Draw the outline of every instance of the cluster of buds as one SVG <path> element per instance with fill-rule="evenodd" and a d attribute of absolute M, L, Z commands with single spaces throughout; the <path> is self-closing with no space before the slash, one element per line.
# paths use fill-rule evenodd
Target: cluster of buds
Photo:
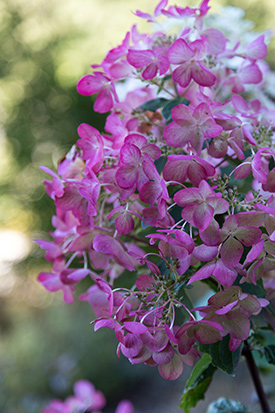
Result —
<path fill-rule="evenodd" d="M 46 259 L 52 263 L 52 273 L 39 273 L 38 280 L 50 292 L 62 290 L 65 303 L 73 303 L 75 286 L 85 278 L 91 279 L 90 287 L 78 298 L 88 301 L 97 317 L 94 323 L 95 331 L 104 326 L 113 330 L 119 342 L 117 352 L 127 357 L 132 364 L 143 363 L 157 367 L 165 379 L 176 379 L 182 372 L 184 363 L 191 365 L 199 355 L 198 344 L 214 344 L 230 334 L 230 350 L 234 351 L 249 337 L 251 316 L 256 315 L 275 298 L 275 126 L 275 105 L 266 90 L 269 69 L 265 59 L 267 52 L 264 35 L 255 36 L 245 44 L 232 44 L 230 37 L 214 26 L 216 19 L 208 20 L 209 0 L 204 0 L 198 8 L 167 6 L 168 0 L 161 0 L 152 15 L 138 11 L 135 15 L 156 24 L 157 30 L 151 34 L 141 34 L 134 25 L 119 46 L 110 50 L 100 65 L 93 66 L 94 72 L 85 76 L 78 82 L 77 89 L 81 95 L 97 95 L 93 110 L 108 114 L 103 134 L 89 124 L 81 124 L 78 129 L 79 140 L 58 166 L 57 173 L 42 167 L 53 179 L 45 181 L 47 194 L 53 199 L 56 207 L 51 241 L 38 240 L 39 245 L 46 250 Z M 216 287 L 206 306 L 194 309 L 187 294 L 189 288 L 199 279 Z M 243 285 L 260 283 L 264 295 L 258 297 L 243 290 Z M 120 275 L 126 272 L 131 280 L 134 272 L 136 276 L 132 289 L 120 286 Z"/>

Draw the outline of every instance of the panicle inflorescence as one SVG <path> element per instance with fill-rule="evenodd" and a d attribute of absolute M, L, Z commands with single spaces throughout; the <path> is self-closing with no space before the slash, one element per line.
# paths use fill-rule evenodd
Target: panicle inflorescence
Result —
<path fill-rule="evenodd" d="M 237 350 L 250 335 L 250 317 L 268 305 L 267 299 L 274 299 L 275 257 L 275 164 L 274 135 L 275 105 L 265 94 L 267 65 L 263 63 L 267 50 L 263 35 L 257 36 L 249 43 L 230 44 L 230 32 L 225 34 L 217 27 L 207 25 L 209 21 L 214 25 L 217 20 L 208 20 L 209 0 L 204 0 L 198 8 L 167 7 L 167 1 L 162 0 L 157 6 L 153 16 L 137 11 L 137 16 L 156 23 L 162 18 L 161 25 L 154 34 L 139 33 L 135 25 L 126 35 L 122 43 L 109 51 L 100 65 L 78 82 L 77 91 L 85 96 L 97 94 L 93 110 L 106 114 L 105 130 L 101 132 L 86 123 L 79 125 L 77 146 L 60 162 L 56 173 L 47 168 L 41 167 L 52 179 L 45 180 L 46 192 L 55 202 L 56 212 L 53 221 L 52 241 L 38 240 L 38 244 L 46 250 L 45 258 L 53 264 L 52 271 L 39 273 L 38 280 L 50 292 L 62 291 L 66 303 L 74 301 L 75 285 L 85 278 L 90 280 L 90 287 L 79 297 L 91 305 L 96 316 L 95 330 L 105 326 L 114 330 L 118 341 L 118 355 L 122 352 L 133 364 L 142 363 L 157 367 L 162 377 L 173 380 L 182 373 L 183 363 L 192 365 L 198 355 L 198 344 L 214 344 L 229 335 L 230 351 Z M 201 314 L 198 321 L 187 291 L 195 281 L 203 281 L 215 290 L 205 306 L 195 309 Z M 118 284 L 125 279 L 134 286 L 126 289 Z M 181 308 L 185 314 L 184 320 L 177 315 Z M 258 288 L 261 279 L 261 294 L 257 296 Z M 248 295 L 247 290 L 257 292 Z"/>

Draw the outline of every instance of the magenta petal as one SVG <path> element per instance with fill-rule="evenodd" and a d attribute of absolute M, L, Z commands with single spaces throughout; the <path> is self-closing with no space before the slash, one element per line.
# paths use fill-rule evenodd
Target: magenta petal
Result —
<path fill-rule="evenodd" d="M 248 212 L 241 212 L 237 214 L 236 215 L 237 221 L 239 226 L 245 226 L 258 227 L 262 225 L 264 219 L 264 215 L 262 212 L 250 211 Z M 269 211 L 265 211 L 267 212 L 274 213 L 274 209 L 273 212 Z"/>
<path fill-rule="evenodd" d="M 220 259 L 218 259 L 213 274 L 221 284 L 222 285 L 226 287 L 231 287 L 237 277 L 238 273 L 237 272 L 234 268 L 228 268 L 228 267 L 224 265 L 223 261 Z"/>
<path fill-rule="evenodd" d="M 121 165 L 118 169 L 115 176 L 118 184 L 120 188 L 127 189 L 132 187 L 136 184 L 137 176 L 137 168 L 135 165 L 131 164 L 126 164 L 128 165 Z"/>
<path fill-rule="evenodd" d="M 259 228 L 247 227 L 240 227 L 236 229 L 235 234 L 234 234 L 236 238 L 246 246 L 250 246 L 254 245 L 260 241 L 262 233 L 260 229 Z"/>
<path fill-rule="evenodd" d="M 223 315 L 227 313 L 235 307 L 238 302 L 238 301 L 239 300 L 235 301 L 227 305 L 216 311 L 214 312 L 219 315 Z"/>
<path fill-rule="evenodd" d="M 128 54 L 127 55 L 127 59 L 130 64 L 136 68 L 143 68 L 143 67 L 148 65 L 154 61 L 155 56 L 153 51 L 149 50 L 129 50 Z"/>
<path fill-rule="evenodd" d="M 221 238 L 220 232 L 219 225 L 215 219 L 212 219 L 212 220 L 208 226 L 204 231 L 199 230 L 200 236 L 205 245 L 210 246 L 216 246 L 220 244 Z"/>
<path fill-rule="evenodd" d="M 150 63 L 142 73 L 142 77 L 145 79 L 152 79 L 156 76 L 158 69 L 158 67 L 156 63 Z"/>
<path fill-rule="evenodd" d="M 186 63 L 181 65 L 179 67 L 175 69 L 172 75 L 173 80 L 177 83 L 182 87 L 187 87 L 190 83 L 192 76 L 190 64 Z"/>
<path fill-rule="evenodd" d="M 264 239 L 263 239 L 258 242 L 258 243 L 253 246 L 247 255 L 246 260 L 246 262 L 251 262 L 257 258 L 262 251 L 264 246 Z"/>
<path fill-rule="evenodd" d="M 132 403 L 130 401 L 126 400 L 121 400 L 123 401 L 120 401 L 115 411 L 115 413 L 134 413 L 134 407 Z"/>
<path fill-rule="evenodd" d="M 146 361 L 151 358 L 151 352 L 147 346 L 143 345 L 138 355 L 134 357 L 129 358 L 130 362 L 133 364 L 138 364 Z"/>
<path fill-rule="evenodd" d="M 129 213 L 126 212 L 118 216 L 115 221 L 115 226 L 118 233 L 123 235 L 126 234 L 127 234 L 133 230 L 134 230 L 134 221 L 132 217 Z"/>
<path fill-rule="evenodd" d="M 187 128 L 182 126 L 175 122 L 171 123 L 165 127 L 163 135 L 168 145 L 170 145 L 174 147 L 181 147 L 188 142 L 189 138 L 189 134 Z"/>
<path fill-rule="evenodd" d="M 218 252 L 218 247 L 214 246 L 208 246 L 203 244 L 196 247 L 195 248 L 192 254 L 194 257 L 200 261 L 209 261 L 213 259 L 217 256 Z"/>
<path fill-rule="evenodd" d="M 110 90 L 107 88 L 103 88 L 98 94 L 96 100 L 94 104 L 94 110 L 99 113 L 104 113 L 108 112 L 112 109 L 113 105 L 113 99 Z"/>
<path fill-rule="evenodd" d="M 142 324 L 138 322 L 133 321 L 129 322 L 124 322 L 125 328 L 131 333 L 141 335 L 139 334 L 143 334 L 147 332 L 147 327 L 143 324 Z"/>
<path fill-rule="evenodd" d="M 214 209 L 210 206 L 205 203 L 207 202 L 202 202 L 201 204 L 197 206 L 194 212 L 193 216 L 193 220 L 196 227 L 203 231 L 207 228 L 212 220 L 214 213 Z"/>
<path fill-rule="evenodd" d="M 124 356 L 128 358 L 130 357 L 134 357 L 138 355 L 140 351 L 143 344 L 139 337 L 138 337 L 135 335 L 130 333 L 126 335 L 124 339 L 124 344 L 121 345 L 121 350 Z"/>
<path fill-rule="evenodd" d="M 166 181 L 168 181 L 173 180 L 181 183 L 185 181 L 187 177 L 187 169 L 189 164 L 187 160 L 182 159 L 183 157 L 184 156 L 176 155 L 171 155 L 173 156 L 168 156 L 168 161 L 163 170 L 163 176 Z"/>
<path fill-rule="evenodd" d="M 240 80 L 242 83 L 249 84 L 256 84 L 261 82 L 263 77 L 261 71 L 257 65 L 258 64 L 252 64 L 241 68 L 241 69 L 239 73 Z"/>
<path fill-rule="evenodd" d="M 162 189 L 158 182 L 148 181 L 150 182 L 145 183 L 142 188 L 139 195 L 141 201 L 148 204 L 154 204 L 157 199 L 160 195 L 162 191 Z"/>
<path fill-rule="evenodd" d="M 183 39 L 177 39 L 172 45 L 169 50 L 167 55 L 170 62 L 170 63 L 175 64 L 180 64 L 190 59 L 194 56 L 194 52 Z"/>
<path fill-rule="evenodd" d="M 164 379 L 173 380 L 177 379 L 182 373 L 183 369 L 183 365 L 182 361 L 179 356 L 175 354 L 173 358 L 171 359 L 169 363 L 163 365 L 159 365 L 158 368 L 160 374 Z"/>
<path fill-rule="evenodd" d="M 77 282 L 81 280 L 87 276 L 87 275 L 91 273 L 92 272 L 88 269 L 84 269 L 84 268 L 82 269 L 77 269 L 68 275 L 68 279 L 69 278 Z"/>
<path fill-rule="evenodd" d="M 173 358 L 174 354 L 174 350 L 171 344 L 169 342 L 168 344 L 162 351 L 158 352 L 154 352 L 152 355 L 153 360 L 158 364 L 161 365 L 169 363 L 172 358 Z"/>
<path fill-rule="evenodd" d="M 223 262 L 227 267 L 231 268 L 236 266 L 239 262 L 241 258 L 243 251 L 243 247 L 241 243 L 237 240 L 234 238 L 230 236 L 223 244 L 221 248 L 221 258 Z"/>
<path fill-rule="evenodd" d="M 130 256 L 123 248 L 121 244 L 115 239 L 107 235 L 99 234 L 94 239 L 93 243 L 93 247 L 95 250 L 104 254 L 111 254 L 116 262 L 121 265 L 128 269 L 129 271 L 133 271 L 135 267 L 134 268 L 135 263 L 135 259 Z"/>
<path fill-rule="evenodd" d="M 216 76 L 211 73 L 210 71 L 200 64 L 195 62 L 192 66 L 192 77 L 195 81 L 197 83 L 202 86 L 209 86 L 207 87 L 213 86 L 216 80 Z"/>
<path fill-rule="evenodd" d="M 155 337 L 147 330 L 146 332 L 141 334 L 140 337 L 143 343 L 152 351 L 157 351 L 158 349 L 158 343 Z"/>
<path fill-rule="evenodd" d="M 77 84 L 77 89 L 78 93 L 79 93 L 86 96 L 91 95 L 97 92 L 99 92 L 108 80 L 103 74 L 100 78 L 98 76 L 96 77 L 92 75 L 87 75 L 82 78 L 81 78 Z"/>
<path fill-rule="evenodd" d="M 206 324 L 200 324 L 198 329 L 197 327 L 196 332 L 196 337 L 199 342 L 203 344 L 209 344 L 214 343 L 220 340 L 221 340 L 221 335 L 220 330 L 222 330 L 221 325 L 219 330 L 214 326 L 204 323 Z"/>
<path fill-rule="evenodd" d="M 205 265 L 193 275 L 190 279 L 188 283 L 188 285 L 193 282 L 199 280 L 205 279 L 213 275 L 213 272 L 215 268 L 215 264 L 214 263 L 210 263 Z"/>
<path fill-rule="evenodd" d="M 188 332 L 188 336 L 186 332 L 179 337 L 179 341 L 178 348 L 179 352 L 184 355 L 188 353 L 192 347 L 196 340 L 195 333 L 195 329 L 192 325 L 191 327 L 187 328 Z"/>
<path fill-rule="evenodd" d="M 202 201 L 202 199 L 200 195 L 198 190 L 195 188 L 190 188 L 186 189 L 183 189 L 177 192 L 174 197 L 174 202 L 175 202 L 180 206 L 186 206 L 190 205 L 190 206 L 198 203 Z"/>
<path fill-rule="evenodd" d="M 135 284 L 138 289 L 142 291 L 146 291 L 146 289 L 152 289 L 153 284 L 154 282 L 154 278 L 151 276 L 147 274 L 142 274 L 144 275 L 140 275 Z"/>
<path fill-rule="evenodd" d="M 249 336 L 250 330 L 250 323 L 249 318 L 244 315 L 243 313 L 239 312 L 238 312 L 237 316 L 231 319 L 226 321 L 226 326 L 229 330 L 232 337 L 239 340 L 244 340 Z"/>
<path fill-rule="evenodd" d="M 120 151 L 120 162 L 125 165 L 131 164 L 132 165 L 138 166 L 141 158 L 141 154 L 140 149 L 134 144 L 130 144 L 132 143 L 125 142 Z"/>
<path fill-rule="evenodd" d="M 264 42 L 264 35 L 261 35 L 256 39 L 246 46 L 245 51 L 248 57 L 249 57 L 254 60 L 263 59 L 266 57 L 267 51 L 267 47 L 265 43 Z"/>

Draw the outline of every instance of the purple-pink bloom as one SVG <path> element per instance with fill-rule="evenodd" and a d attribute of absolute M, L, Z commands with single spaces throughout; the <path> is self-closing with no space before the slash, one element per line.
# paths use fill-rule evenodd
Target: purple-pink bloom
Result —
<path fill-rule="evenodd" d="M 212 138 L 219 135 L 223 130 L 222 126 L 217 125 L 212 115 L 209 105 L 203 102 L 194 109 L 188 106 L 181 104 L 172 109 L 171 113 L 173 120 L 164 130 L 164 137 L 168 145 L 178 148 L 178 147 L 182 147 L 186 144 L 189 143 L 196 152 L 198 156 L 201 152 L 204 141 L 207 138 Z"/>
<path fill-rule="evenodd" d="M 216 322 L 204 320 L 197 321 L 189 321 L 183 324 L 176 333 L 175 336 L 178 341 L 178 348 L 180 353 L 184 355 L 188 353 L 197 339 L 201 344 L 209 344 L 214 343 L 222 339 L 222 335 L 223 329 L 221 325 Z"/>
<path fill-rule="evenodd" d="M 255 61 L 259 59 L 263 59 L 266 57 L 267 53 L 267 47 L 265 43 L 264 42 L 264 35 L 260 35 L 259 37 L 254 40 L 245 47 L 245 53 L 248 58 L 252 60 L 250 61 Z"/>
<path fill-rule="evenodd" d="M 170 48 L 167 55 L 171 64 L 179 65 L 173 72 L 172 77 L 174 81 L 183 87 L 187 87 L 192 79 L 198 84 L 202 86 L 213 86 L 216 80 L 216 76 L 203 66 L 203 59 L 207 51 L 207 42 L 202 40 L 197 40 L 188 44 L 187 44 L 185 40 L 181 38 L 176 40 Z"/>
<path fill-rule="evenodd" d="M 99 171 L 103 163 L 104 159 L 103 147 L 104 145 L 103 140 L 98 130 L 87 124 L 83 123 L 78 127 L 78 133 L 81 139 L 77 140 L 77 145 L 82 151 L 81 157 L 86 161 L 86 165 L 92 169 L 96 173 Z"/>
<path fill-rule="evenodd" d="M 156 76 L 158 71 L 160 76 L 164 74 L 168 71 L 169 67 L 169 62 L 167 58 L 164 54 L 163 48 L 157 48 L 154 50 L 138 50 L 130 49 L 127 55 L 127 59 L 130 64 L 138 69 L 146 68 L 142 72 L 142 77 L 145 79 L 151 79 Z"/>
<path fill-rule="evenodd" d="M 174 181 L 182 183 L 188 180 L 195 186 L 198 187 L 201 181 L 207 179 L 215 174 L 215 167 L 206 161 L 197 156 L 193 155 L 168 155 L 166 164 L 163 171 L 163 176 L 166 181 Z"/>
<path fill-rule="evenodd" d="M 174 197 L 174 201 L 180 206 L 185 207 L 182 213 L 182 217 L 193 225 L 193 224 L 198 228 L 203 231 L 208 227 L 212 220 L 215 214 L 220 214 L 224 213 L 228 210 L 229 206 L 228 202 L 222 198 L 221 199 L 222 193 L 215 193 L 206 181 L 202 180 L 198 188 L 186 188 L 181 190 L 176 193 Z"/>
<path fill-rule="evenodd" d="M 239 262 L 242 256 L 244 248 L 242 244 L 248 247 L 253 245 L 259 242 L 262 234 L 261 230 L 255 226 L 245 225 L 242 224 L 242 216 L 241 214 L 240 219 L 237 214 L 228 216 L 225 221 L 221 230 L 221 239 L 223 243 L 220 250 L 221 258 L 224 264 L 229 268 L 234 268 Z"/>
<path fill-rule="evenodd" d="M 118 100 L 116 93 L 115 88 L 111 79 L 101 72 L 95 71 L 93 75 L 87 75 L 81 78 L 77 85 L 77 92 L 85 96 L 93 95 L 98 92 L 98 94 L 94 104 L 94 111 L 101 113 L 105 113 L 111 110 L 114 104 L 113 99 Z"/>

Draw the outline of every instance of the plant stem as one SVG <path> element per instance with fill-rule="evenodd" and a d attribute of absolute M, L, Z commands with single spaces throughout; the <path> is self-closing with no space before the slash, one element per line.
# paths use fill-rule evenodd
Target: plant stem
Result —
<path fill-rule="evenodd" d="M 246 362 L 253 381 L 261 406 L 262 410 L 263 413 L 272 413 L 271 409 L 268 403 L 267 399 L 260 377 L 258 369 L 253 357 L 250 345 L 247 341 L 245 341 L 245 345 L 242 352 L 246 359 Z"/>

